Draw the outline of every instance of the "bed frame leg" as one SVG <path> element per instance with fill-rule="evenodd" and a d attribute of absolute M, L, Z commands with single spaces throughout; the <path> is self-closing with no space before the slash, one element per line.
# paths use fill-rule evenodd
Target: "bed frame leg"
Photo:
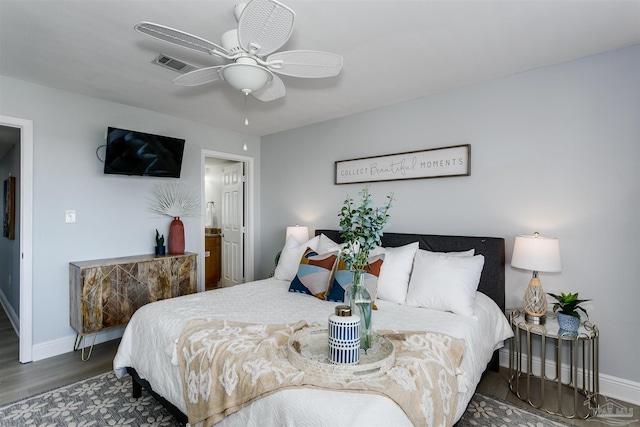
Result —
<path fill-rule="evenodd" d="M 500 368 L 499 351 L 500 350 L 496 350 L 493 355 L 491 361 L 489 362 L 488 369 L 495 372 L 499 372 Z"/>
<path fill-rule="evenodd" d="M 137 398 L 141 397 L 143 388 L 170 412 L 180 425 L 187 425 L 188 421 L 188 417 L 184 414 L 175 406 L 154 391 L 148 381 L 142 379 L 134 369 L 130 367 L 127 367 L 127 373 L 132 377 L 132 394 L 133 398 Z"/>
<path fill-rule="evenodd" d="M 131 378 L 132 382 L 132 397 L 137 399 L 141 397 L 142 393 L 142 387 L 133 377 Z"/>

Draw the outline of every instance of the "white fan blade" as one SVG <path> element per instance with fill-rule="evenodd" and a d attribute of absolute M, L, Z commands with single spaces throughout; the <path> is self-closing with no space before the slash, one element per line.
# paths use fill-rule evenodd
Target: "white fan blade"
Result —
<path fill-rule="evenodd" d="M 343 59 L 340 55 L 320 51 L 302 50 L 275 53 L 269 56 L 266 61 L 268 65 L 269 70 L 280 74 L 294 77 L 309 78 L 322 78 L 336 76 L 341 71 Z"/>
<path fill-rule="evenodd" d="M 282 97 L 286 94 L 286 90 L 284 84 L 280 78 L 274 75 L 270 83 L 263 88 L 257 91 L 251 92 L 252 95 L 258 99 L 265 102 L 271 101 Z"/>
<path fill-rule="evenodd" d="M 238 36 L 240 47 L 248 52 L 258 55 L 264 56 L 276 51 L 285 44 L 291 35 L 294 26 L 295 12 L 288 7 L 274 0 L 251 0 L 245 7 L 238 22 Z"/>
<path fill-rule="evenodd" d="M 184 74 L 174 79 L 173 83 L 184 86 L 196 86 L 208 83 L 213 82 L 221 78 L 217 71 L 225 66 L 214 66 L 198 69 Z"/>
<path fill-rule="evenodd" d="M 148 22 L 141 22 L 134 26 L 135 30 L 141 33 L 160 40 L 176 45 L 212 55 L 221 56 L 225 58 L 229 56 L 229 52 L 223 47 L 211 42 L 193 35 L 168 27 Z"/>

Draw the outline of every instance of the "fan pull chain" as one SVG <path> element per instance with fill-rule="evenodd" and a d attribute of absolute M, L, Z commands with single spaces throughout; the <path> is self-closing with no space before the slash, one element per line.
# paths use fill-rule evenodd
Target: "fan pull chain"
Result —
<path fill-rule="evenodd" d="M 247 92 L 245 92 L 244 104 L 245 120 L 245 126 L 248 126 L 249 124 L 247 110 L 247 100 L 249 93 Z"/>
<path fill-rule="evenodd" d="M 247 109 L 247 98 L 249 94 L 249 92 L 244 92 L 245 94 L 244 102 L 245 122 L 245 126 L 247 126 L 249 125 Z M 249 150 L 248 149 L 246 141 L 246 134 L 245 137 L 245 141 L 243 145 L 243 150 L 245 151 Z"/>

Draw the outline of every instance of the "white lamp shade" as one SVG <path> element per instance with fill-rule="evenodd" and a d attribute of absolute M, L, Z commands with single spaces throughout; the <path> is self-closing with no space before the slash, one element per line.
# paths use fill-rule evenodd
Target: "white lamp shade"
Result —
<path fill-rule="evenodd" d="M 290 226 L 286 228 L 286 234 L 285 241 L 287 241 L 291 235 L 299 242 L 304 243 L 309 240 L 309 234 L 308 227 L 304 226 L 300 226 L 296 225 L 297 226 Z"/>
<path fill-rule="evenodd" d="M 544 237 L 536 233 L 535 235 L 520 235 L 516 236 L 511 263 L 513 267 L 534 271 L 549 272 L 561 272 L 561 261 L 559 247 L 559 242 L 558 238 Z"/>

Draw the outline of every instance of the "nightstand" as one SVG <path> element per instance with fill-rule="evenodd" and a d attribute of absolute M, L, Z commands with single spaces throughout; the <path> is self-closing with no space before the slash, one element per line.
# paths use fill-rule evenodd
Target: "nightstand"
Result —
<path fill-rule="evenodd" d="M 582 322 L 576 336 L 560 332 L 555 313 L 547 313 L 545 325 L 536 325 L 526 322 L 523 310 L 512 311 L 509 317 L 514 336 L 511 340 L 509 350 L 509 388 L 519 398 L 535 408 L 541 409 L 550 414 L 571 418 L 586 419 L 596 415 L 598 410 L 599 378 L 598 364 L 599 352 L 599 332 L 597 327 L 589 322 Z M 547 361 L 547 346 L 553 346 L 555 350 Z M 533 366 L 539 364 L 539 375 L 533 375 Z M 545 402 L 545 391 L 551 394 Z M 553 368 L 546 366 L 548 361 Z M 537 359 L 534 364 L 533 356 Z"/>

